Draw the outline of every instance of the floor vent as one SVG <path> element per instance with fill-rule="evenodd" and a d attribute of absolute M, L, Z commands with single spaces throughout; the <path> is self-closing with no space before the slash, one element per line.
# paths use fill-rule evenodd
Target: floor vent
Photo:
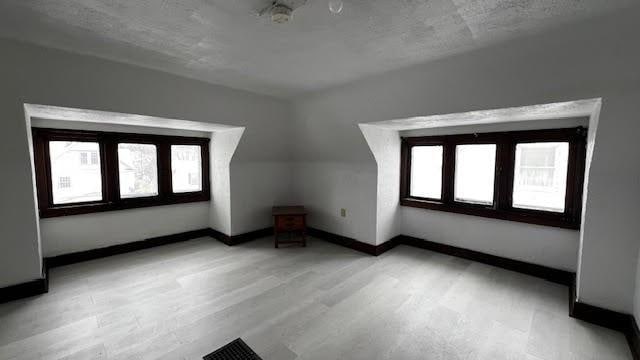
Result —
<path fill-rule="evenodd" d="M 230 343 L 207 355 L 202 358 L 205 360 L 262 360 L 242 339 L 238 338 Z"/>

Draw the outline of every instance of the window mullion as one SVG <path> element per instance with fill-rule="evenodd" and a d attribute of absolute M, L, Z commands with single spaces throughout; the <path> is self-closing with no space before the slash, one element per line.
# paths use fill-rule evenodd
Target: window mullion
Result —
<path fill-rule="evenodd" d="M 53 205 L 52 196 L 51 173 L 50 167 L 49 140 L 46 136 L 38 131 L 34 131 L 34 157 L 36 169 L 36 179 L 38 198 L 38 203 L 39 209 L 45 209 Z"/>
<path fill-rule="evenodd" d="M 453 204 L 453 200 L 455 172 L 455 149 L 456 143 L 446 138 L 443 144 L 444 148 L 443 176 L 442 183 L 443 189 L 442 200 L 444 204 Z"/>
<path fill-rule="evenodd" d="M 162 140 L 157 143 L 158 159 L 158 180 L 159 198 L 163 200 L 170 198 L 172 194 L 171 185 L 171 175 L 170 142 Z"/>
<path fill-rule="evenodd" d="M 503 137 L 498 143 L 497 169 L 495 185 L 496 197 L 496 210 L 508 211 L 511 207 L 513 187 L 513 177 L 515 157 L 515 145 L 511 138 L 507 137 Z"/>
<path fill-rule="evenodd" d="M 119 200 L 118 186 L 119 182 L 118 177 L 119 176 L 117 164 L 118 160 L 117 155 L 117 144 L 113 136 L 108 135 L 104 135 L 100 141 L 101 148 L 103 152 L 102 159 L 104 164 L 102 177 L 103 185 L 105 188 L 105 201 L 108 203 L 117 203 Z"/>
<path fill-rule="evenodd" d="M 582 205 L 583 180 L 583 176 L 578 176 L 578 174 L 584 174 L 585 169 L 586 147 L 586 138 L 580 134 L 581 129 L 578 129 L 578 134 L 570 138 L 568 167 L 567 172 L 567 179 L 565 199 L 565 216 L 575 223 L 579 222 Z"/>
<path fill-rule="evenodd" d="M 403 137 L 401 145 L 401 175 L 400 184 L 401 192 L 400 194 L 401 200 L 410 196 L 410 184 L 411 162 L 411 157 L 410 155 L 411 151 L 411 147 Z"/>

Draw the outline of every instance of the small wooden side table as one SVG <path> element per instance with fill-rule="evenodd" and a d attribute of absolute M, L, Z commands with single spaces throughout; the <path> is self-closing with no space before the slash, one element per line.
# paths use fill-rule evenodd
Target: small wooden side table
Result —
<path fill-rule="evenodd" d="M 280 244 L 301 244 L 302 246 L 306 246 L 306 216 L 307 212 L 303 206 L 274 206 L 272 212 L 274 219 L 274 228 L 275 248 L 278 248 Z M 289 233 L 290 235 L 294 233 L 300 233 L 300 238 L 287 240 L 286 241 L 280 240 L 280 234 Z"/>

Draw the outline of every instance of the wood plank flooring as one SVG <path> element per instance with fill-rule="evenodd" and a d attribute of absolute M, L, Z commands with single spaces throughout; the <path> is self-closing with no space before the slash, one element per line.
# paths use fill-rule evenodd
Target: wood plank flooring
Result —
<path fill-rule="evenodd" d="M 536 360 L 557 359 L 632 359 L 623 334 L 568 318 L 567 287 L 505 270 L 424 250 L 400 246 L 379 257 L 373 257 L 315 239 L 305 248 L 274 249 L 270 238 L 229 248 L 209 237 L 54 269 L 50 273 L 50 294 L 0 305 L 0 359 L 197 359 L 240 336 L 265 360 L 322 359 L 516 359 Z"/>

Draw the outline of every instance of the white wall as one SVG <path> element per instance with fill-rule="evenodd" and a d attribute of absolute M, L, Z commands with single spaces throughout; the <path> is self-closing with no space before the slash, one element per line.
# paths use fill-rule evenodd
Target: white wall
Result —
<path fill-rule="evenodd" d="M 636 266 L 635 290 L 634 293 L 634 301 L 633 314 L 636 320 L 636 321 L 640 321 L 640 251 L 638 254 L 638 258 Z"/>
<path fill-rule="evenodd" d="M 232 228 L 231 234 L 235 235 L 273 226 L 272 207 L 278 205 L 293 205 L 291 163 L 287 162 L 240 162 L 231 164 L 231 184 L 233 196 L 231 200 Z"/>
<path fill-rule="evenodd" d="M 577 263 L 579 231 L 500 220 L 408 207 L 401 207 L 401 228 L 403 234 L 441 243 L 537 264 L 575 272 Z"/>
<path fill-rule="evenodd" d="M 244 130 L 233 130 L 213 133 L 210 145 L 210 150 L 212 161 L 210 169 L 211 197 L 209 212 L 209 226 L 213 229 L 228 235 L 232 234 L 231 193 L 231 173 L 230 164 Z"/>
<path fill-rule="evenodd" d="M 375 158 L 377 166 L 376 213 L 376 245 L 381 244 L 402 233 L 402 229 L 400 226 L 400 207 L 399 202 L 400 180 L 400 160 L 401 140 L 398 131 L 390 130 L 364 124 L 360 124 L 360 128 Z"/>
<path fill-rule="evenodd" d="M 23 104 L 29 103 L 118 112 L 243 126 L 247 128 L 233 157 L 232 163 L 248 163 L 245 172 L 251 173 L 251 180 L 232 186 L 232 198 L 260 181 L 260 163 L 285 161 L 289 158 L 288 128 L 290 110 L 287 102 L 269 97 L 217 86 L 151 70 L 85 56 L 4 40 L 0 40 L 0 120 L 2 124 L 0 135 L 0 161 L 3 165 L 0 210 L 0 287 L 23 282 L 41 277 L 41 257 L 30 154 Z M 104 238 L 101 244 L 121 239 L 101 234 Z M 84 226 L 79 226 L 75 234 L 81 236 Z M 290 180 L 287 174 L 283 174 L 282 183 Z M 281 191 L 277 188 L 268 193 L 276 194 Z M 70 242 L 68 248 L 80 248 Z M 56 239 L 64 236 L 56 231 Z M 245 206 L 254 206 L 250 201 Z M 266 212 L 263 218 L 270 218 Z"/>
<path fill-rule="evenodd" d="M 304 205 L 309 210 L 308 221 L 309 226 L 353 238 L 371 244 L 376 244 L 376 220 L 375 216 L 377 183 L 377 171 L 375 162 L 298 162 L 293 164 L 293 176 L 294 202 Z M 346 217 L 341 217 L 340 212 L 342 208 L 346 209 Z"/>
<path fill-rule="evenodd" d="M 151 238 L 209 227 L 209 202 L 199 202 L 186 204 L 172 205 L 89 214 L 44 219 L 40 219 L 40 224 L 42 236 L 42 252 L 44 257 L 52 256 L 93 249 Z"/>
<path fill-rule="evenodd" d="M 640 111 L 640 45 L 635 36 L 640 7 L 510 42 L 430 63 L 384 74 L 325 91 L 298 97 L 294 103 L 294 152 L 297 163 L 324 164 L 294 167 L 294 181 L 296 185 L 317 175 L 327 179 L 336 179 L 340 173 L 353 173 L 350 164 L 357 162 L 363 167 L 375 168 L 375 161 L 357 124 L 407 117 L 550 103 L 561 101 L 603 97 L 603 103 L 593 161 L 590 170 L 590 187 L 585 219 L 578 287 L 580 301 L 624 312 L 632 312 L 637 250 L 637 201 L 639 197 L 636 135 L 640 130 L 637 118 Z M 531 226 L 532 241 L 541 241 L 534 251 L 537 261 L 569 270 L 575 266 L 575 245 L 558 245 L 576 236 L 557 235 L 555 230 Z M 441 214 L 417 210 L 406 210 L 409 223 L 450 221 L 466 231 L 469 237 L 476 224 L 490 233 L 496 221 L 480 224 L 483 220 L 463 215 Z M 328 230 L 354 234 L 356 229 L 376 222 L 376 206 L 359 206 L 348 200 L 356 212 L 346 228 L 342 219 L 327 215 L 322 225 Z M 340 183 L 339 192 L 349 195 L 345 199 L 376 197 L 376 171 L 361 174 L 358 181 Z M 311 181 L 304 185 L 306 193 L 314 193 L 316 211 L 334 215 L 338 210 L 336 202 L 320 201 L 323 195 L 330 197 L 329 186 L 321 181 Z M 496 233 L 492 248 L 501 254 L 513 254 L 511 250 L 501 245 L 520 235 L 518 223 L 512 230 Z M 442 233 L 436 240 L 445 241 L 448 234 Z M 410 230 L 412 225 L 405 222 L 404 229 Z M 373 184 L 365 188 L 359 184 Z"/>
<path fill-rule="evenodd" d="M 637 199 L 640 199 L 640 167 L 638 167 L 638 152 L 636 135 L 640 132 L 640 123 L 638 119 L 640 112 L 640 91 L 636 90 L 604 97 L 589 176 L 588 202 L 583 219 L 580 265 L 578 272 L 578 298 L 584 302 L 628 313 L 632 313 L 636 265 L 635 255 L 639 247 L 637 222 L 638 218 Z"/>

